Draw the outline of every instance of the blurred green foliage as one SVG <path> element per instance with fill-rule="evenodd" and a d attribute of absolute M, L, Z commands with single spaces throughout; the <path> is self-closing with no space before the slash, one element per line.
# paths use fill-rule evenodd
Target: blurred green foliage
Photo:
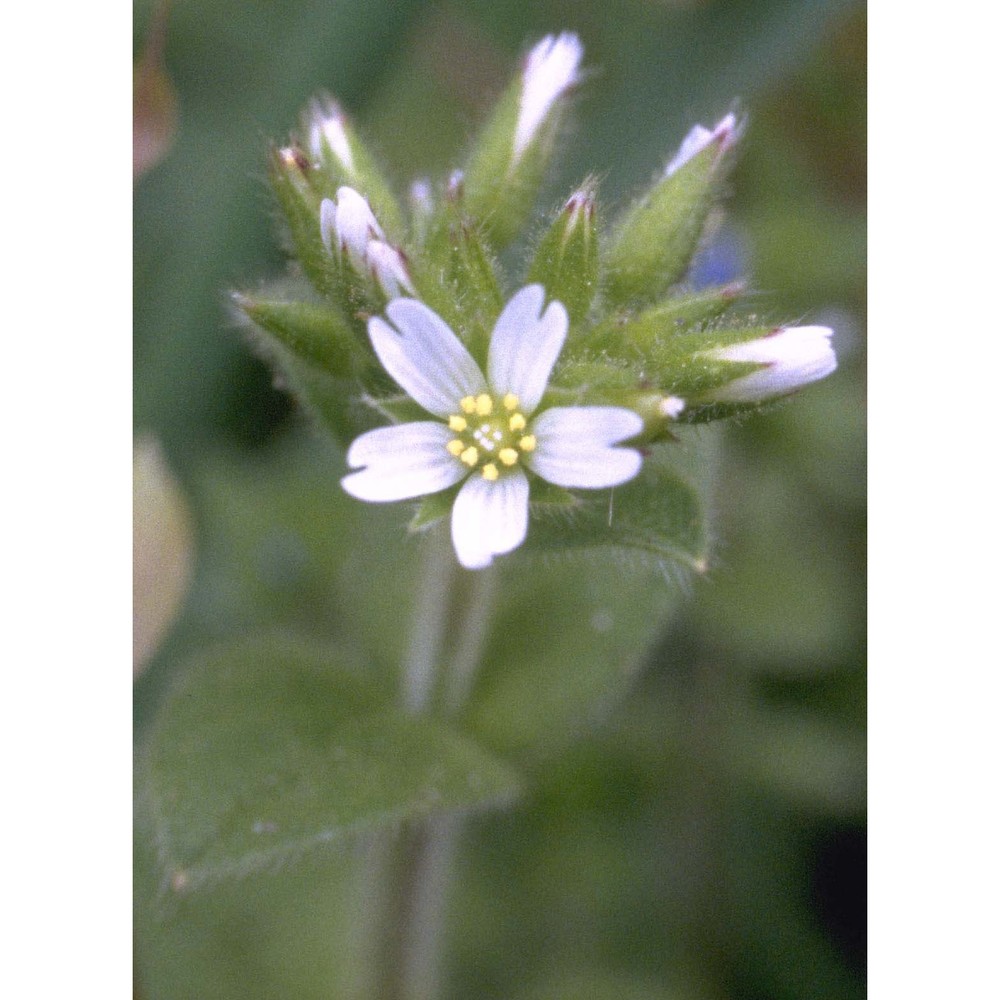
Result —
<path fill-rule="evenodd" d="M 283 264 L 264 178 L 267 144 L 282 139 L 316 89 L 333 91 L 382 153 L 400 192 L 411 177 L 452 165 L 528 40 L 562 27 L 579 31 L 595 74 L 577 100 L 575 127 L 541 204 L 548 209 L 591 172 L 601 177 L 601 196 L 621 205 L 663 165 L 694 121 L 714 122 L 736 97 L 750 120 L 722 238 L 742 263 L 763 320 L 798 318 L 835 326 L 840 370 L 793 400 L 726 430 L 717 488 L 712 571 L 684 588 L 684 598 L 639 679 L 581 673 L 580 705 L 556 705 L 526 677 L 485 674 L 467 724 L 527 769 L 528 791 L 513 810 L 478 816 L 462 844 L 446 930 L 448 995 L 507 998 L 849 998 L 863 995 L 864 663 L 864 10 L 856 3 L 815 0 L 659 0 L 459 3 L 178 0 L 171 11 L 165 61 L 178 96 L 179 127 L 171 152 L 137 182 L 135 212 L 135 416 L 137 428 L 157 434 L 187 493 L 197 522 L 198 570 L 180 621 L 136 687 L 137 736 L 144 752 L 157 733 L 150 721 L 177 688 L 182 663 L 207 645 L 259 631 L 339 643 L 347 658 L 364 642 L 376 644 L 373 681 L 382 684 L 399 655 L 400 631 L 383 624 L 408 615 L 416 541 L 404 539 L 405 512 L 363 508 L 340 495 L 338 454 L 314 443 L 226 315 L 226 290 L 280 274 Z M 298 863 L 180 898 L 158 885 L 155 860 L 141 836 L 136 868 L 138 990 L 147 998 L 329 997 L 350 981 L 332 942 L 349 939 L 358 857 L 350 850 L 307 853 Z M 634 660 L 671 603 L 651 600 L 625 616 Z M 594 573 L 621 586 L 625 604 L 642 584 L 636 565 L 610 561 Z M 548 723 L 575 734 L 527 757 L 517 751 Z M 604 592 L 596 581 L 567 615 L 596 614 Z M 137 5 L 136 42 L 140 47 L 152 4 Z M 537 709 L 528 735 L 517 731 L 520 706 Z M 403 550 L 396 562 L 382 540 L 391 535 Z M 581 710 L 601 690 L 600 712 Z"/>

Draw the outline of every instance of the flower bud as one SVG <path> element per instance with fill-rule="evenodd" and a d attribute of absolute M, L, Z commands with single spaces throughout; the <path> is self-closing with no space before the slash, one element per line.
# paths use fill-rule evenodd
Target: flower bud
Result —
<path fill-rule="evenodd" d="M 572 323 L 582 322 L 587 316 L 597 289 L 598 277 L 598 253 L 595 220 L 596 208 L 593 184 L 585 184 L 571 196 L 555 221 L 540 242 L 529 273 L 529 282 L 543 284 L 549 297 L 562 302 L 566 307 Z"/>
<path fill-rule="evenodd" d="M 320 163 L 332 156 L 346 175 L 353 175 L 355 169 L 350 140 L 346 130 L 346 119 L 339 105 L 333 99 L 321 94 L 310 103 L 306 119 L 309 150 L 315 162 Z"/>
<path fill-rule="evenodd" d="M 837 366 L 836 357 L 830 342 L 833 332 L 830 328 L 821 326 L 781 327 L 764 337 L 707 351 L 703 356 L 711 361 L 762 366 L 747 374 L 714 388 L 701 401 L 733 403 L 754 403 L 790 393 L 833 372 Z"/>
<path fill-rule="evenodd" d="M 321 214 L 321 199 L 312 183 L 314 169 L 305 153 L 296 146 L 286 146 L 273 151 L 271 158 L 270 182 L 287 223 L 292 247 L 307 277 L 320 292 L 329 293 L 336 284 L 336 269 L 332 264 L 329 253 L 325 248 L 321 227 L 317 224 Z"/>
<path fill-rule="evenodd" d="M 551 148 L 551 140 L 564 97 L 580 80 L 579 66 L 584 48 L 575 34 L 563 33 L 557 36 L 547 36 L 529 52 L 520 74 L 501 99 L 496 111 L 477 142 L 465 173 L 466 210 L 481 225 L 495 246 L 509 242 L 519 231 L 532 207 Z"/>
<path fill-rule="evenodd" d="M 617 228 L 608 257 L 609 276 L 606 289 L 607 298 L 615 305 L 651 302 L 684 277 L 701 242 L 709 213 L 720 192 L 724 155 L 733 147 L 740 132 L 734 116 L 728 115 L 712 131 L 698 125 L 690 132 L 656 184 L 631 208 Z"/>
<path fill-rule="evenodd" d="M 399 234 L 402 230 L 400 209 L 382 173 L 338 103 L 328 95 L 320 95 L 311 101 L 303 117 L 303 129 L 316 174 L 315 182 L 321 196 L 330 197 L 342 187 L 348 186 L 363 194 L 391 234 Z"/>
<path fill-rule="evenodd" d="M 557 36 L 547 36 L 533 48 L 526 58 L 522 75 L 522 85 L 514 137 L 512 167 L 523 156 L 537 135 L 556 102 L 563 94 L 579 82 L 578 68 L 583 54 L 583 47 L 576 35 L 565 32 Z"/>
<path fill-rule="evenodd" d="M 337 200 L 324 199 L 320 209 L 320 230 L 323 242 L 329 252 L 333 253 L 334 246 L 347 255 L 356 270 L 363 270 L 367 260 L 367 244 L 372 239 L 384 239 L 384 234 L 367 201 L 354 189 L 344 186 L 337 191 Z"/>
<path fill-rule="evenodd" d="M 669 177 L 712 144 L 716 144 L 716 157 L 724 153 L 739 139 L 740 130 L 735 115 L 730 112 L 711 130 L 699 124 L 695 125 L 682 142 L 677 152 L 666 168 L 664 176 Z"/>
<path fill-rule="evenodd" d="M 373 276 L 388 299 L 392 299 L 403 294 L 416 294 L 405 259 L 399 250 L 380 240 L 370 240 L 366 247 L 367 261 Z"/>

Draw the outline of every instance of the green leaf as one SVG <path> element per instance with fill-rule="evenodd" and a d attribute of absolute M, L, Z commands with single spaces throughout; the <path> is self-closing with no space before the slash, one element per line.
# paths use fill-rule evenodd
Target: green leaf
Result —
<path fill-rule="evenodd" d="M 526 551 L 531 553 L 568 550 L 574 548 L 621 548 L 640 553 L 668 571 L 672 564 L 678 564 L 688 570 L 701 573 L 707 568 L 707 539 L 700 498 L 694 488 L 657 456 L 646 460 L 642 471 L 635 480 L 613 489 L 583 493 L 571 513 L 539 518 L 532 524 Z"/>
<path fill-rule="evenodd" d="M 525 546 L 498 564 L 497 604 L 478 679 L 464 719 L 486 744 L 501 752 L 527 758 L 553 753 L 623 696 L 683 593 L 677 578 L 706 567 L 707 534 L 697 493 L 703 486 L 680 462 L 699 463 L 701 476 L 708 478 L 715 464 L 711 436 L 705 435 L 702 449 L 684 443 L 668 449 L 679 469 L 672 469 L 662 454 L 646 461 L 643 475 L 636 481 L 569 510 L 548 512 L 534 504 Z"/>
<path fill-rule="evenodd" d="M 388 704 L 388 693 L 364 668 L 352 668 L 333 652 L 282 639 L 225 644 L 193 657 L 154 724 L 140 769 L 142 809 L 149 818 L 165 883 L 178 892 L 292 860 L 303 852 L 443 811 L 482 808 L 511 800 L 519 785 L 512 771 L 441 721 L 409 716 Z"/>

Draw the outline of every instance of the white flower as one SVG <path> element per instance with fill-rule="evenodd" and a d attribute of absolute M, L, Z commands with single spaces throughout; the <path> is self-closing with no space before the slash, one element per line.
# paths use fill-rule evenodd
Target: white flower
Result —
<path fill-rule="evenodd" d="M 334 244 L 347 254 L 354 268 L 359 271 L 369 270 L 388 298 L 394 298 L 402 291 L 413 293 L 414 289 L 403 254 L 384 240 L 384 234 L 366 199 L 351 187 L 345 186 L 338 189 L 336 202 L 324 198 L 320 207 L 320 231 L 325 246 L 332 254 Z"/>
<path fill-rule="evenodd" d="M 724 152 L 732 146 L 739 137 L 739 129 L 735 115 L 730 112 L 711 130 L 697 123 L 688 133 L 674 157 L 666 167 L 664 176 L 669 177 L 713 142 L 719 143 L 719 153 Z"/>
<path fill-rule="evenodd" d="M 347 452 L 347 462 L 354 471 L 341 481 L 345 490 L 358 499 L 373 502 L 399 501 L 438 492 L 465 480 L 455 499 L 450 530 L 459 562 L 469 570 L 489 566 L 494 556 L 512 551 L 523 542 L 527 534 L 529 483 L 525 468 L 546 481 L 569 488 L 601 489 L 633 479 L 641 467 L 641 454 L 634 449 L 616 446 L 642 431 L 643 419 L 630 410 L 613 406 L 553 407 L 536 413 L 568 330 L 568 316 L 561 303 L 553 301 L 543 310 L 546 295 L 541 285 L 531 285 L 514 294 L 497 320 L 490 343 L 486 375 L 445 322 L 421 301 L 405 298 L 393 300 L 386 308 L 387 320 L 373 317 L 367 325 L 373 348 L 387 371 L 416 402 L 437 419 L 379 428 L 359 436 Z"/>
<path fill-rule="evenodd" d="M 324 141 L 347 173 L 353 173 L 354 167 L 350 143 L 344 126 L 345 118 L 338 104 L 329 97 L 315 98 L 310 104 L 308 116 L 309 148 L 314 160 L 321 160 L 324 154 Z"/>
<path fill-rule="evenodd" d="M 830 328 L 821 326 L 779 327 L 770 335 L 750 341 L 704 352 L 704 356 L 716 361 L 759 364 L 763 367 L 712 390 L 711 400 L 717 402 L 756 402 L 791 392 L 811 382 L 819 380 L 834 371 L 837 366 L 836 357 L 830 342 L 833 332 Z"/>
<path fill-rule="evenodd" d="M 557 36 L 548 35 L 534 46 L 526 59 L 522 77 L 523 84 L 515 133 L 513 163 L 517 162 L 526 150 L 557 99 L 567 90 L 579 82 L 578 67 L 583 55 L 583 47 L 578 37 L 571 33 L 563 33 Z"/>

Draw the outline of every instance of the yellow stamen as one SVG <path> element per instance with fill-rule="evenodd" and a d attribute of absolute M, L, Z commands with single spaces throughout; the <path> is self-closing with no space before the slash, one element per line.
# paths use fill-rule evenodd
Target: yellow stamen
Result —
<path fill-rule="evenodd" d="M 513 433 L 524 429 L 527 423 L 523 414 L 519 413 L 514 413 L 510 418 L 508 426 Z"/>
<path fill-rule="evenodd" d="M 529 452 L 534 451 L 537 444 L 536 437 L 533 435 L 526 435 L 520 439 L 519 446 L 522 451 Z"/>
<path fill-rule="evenodd" d="M 460 433 L 466 430 L 468 425 L 466 419 L 459 415 L 452 415 L 449 417 L 448 426 L 453 432 Z"/>
<path fill-rule="evenodd" d="M 461 461 L 471 467 L 474 467 L 478 461 L 478 450 L 474 447 L 470 446 L 461 453 L 460 458 Z"/>
<path fill-rule="evenodd" d="M 518 397 L 512 393 L 507 393 L 503 399 L 503 404 L 506 410 L 510 412 L 517 410 L 519 403 Z"/>
<path fill-rule="evenodd" d="M 508 467 L 516 464 L 518 459 L 518 454 L 516 450 L 512 448 L 502 448 L 498 454 L 498 457 L 501 462 Z"/>
<path fill-rule="evenodd" d="M 493 406 L 493 402 L 492 397 L 484 393 L 475 398 L 475 412 L 481 416 L 487 416 L 492 412 Z"/>
<path fill-rule="evenodd" d="M 484 479 L 491 482 L 496 481 L 499 476 L 499 472 L 495 464 L 489 463 L 482 468 L 482 475 Z"/>
<path fill-rule="evenodd" d="M 461 440 L 456 438 L 448 442 L 446 446 L 447 451 L 452 455 L 456 457 L 459 457 L 465 449 L 465 443 Z"/>
<path fill-rule="evenodd" d="M 464 413 L 471 414 L 476 412 L 476 399 L 472 396 L 466 396 L 460 400 L 460 407 Z"/>

